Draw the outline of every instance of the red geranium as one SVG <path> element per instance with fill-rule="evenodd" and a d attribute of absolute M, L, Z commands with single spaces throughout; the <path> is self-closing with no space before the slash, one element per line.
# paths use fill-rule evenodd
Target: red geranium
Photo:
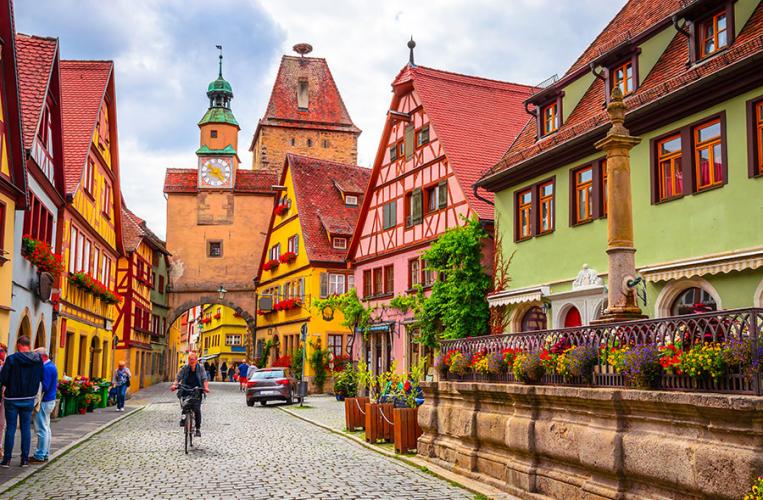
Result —
<path fill-rule="evenodd" d="M 281 203 L 275 207 L 274 212 L 278 215 L 282 215 L 286 213 L 289 209 L 289 205 L 285 203 Z"/>
<path fill-rule="evenodd" d="M 278 259 L 271 259 L 263 264 L 263 270 L 269 271 L 276 268 L 280 265 L 280 260 Z"/>
<path fill-rule="evenodd" d="M 296 253 L 289 251 L 287 251 L 278 258 L 281 263 L 285 263 L 290 262 L 296 259 Z"/>
<path fill-rule="evenodd" d="M 24 235 L 22 239 L 21 253 L 23 257 L 37 267 L 42 272 L 48 272 L 57 277 L 63 270 L 63 262 L 60 254 L 55 254 L 48 243 L 31 237 L 30 235 Z"/>

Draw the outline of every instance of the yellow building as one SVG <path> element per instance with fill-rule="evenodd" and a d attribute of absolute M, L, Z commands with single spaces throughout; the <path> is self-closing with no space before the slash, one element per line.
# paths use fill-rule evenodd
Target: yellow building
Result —
<path fill-rule="evenodd" d="M 184 363 L 187 344 L 184 345 L 181 339 L 181 321 L 179 319 L 170 325 L 167 334 L 167 351 L 166 362 L 164 367 L 166 380 L 174 380 L 178 370 Z"/>
<path fill-rule="evenodd" d="M 358 166 L 287 154 L 280 185 L 285 187 L 277 203 L 271 220 L 266 247 L 259 275 L 258 295 L 259 299 L 255 354 L 259 358 L 268 345 L 272 346 L 269 352 L 269 363 L 284 355 L 294 356 L 300 346 L 300 328 L 307 323 L 307 359 L 315 346 L 326 349 L 335 356 L 351 352 L 348 345 L 350 331 L 341 325 L 343 317 L 337 312 L 331 320 L 327 320 L 311 307 L 312 299 L 342 293 L 354 287 L 353 274 L 346 264 L 346 255 L 371 171 Z M 308 380 L 315 375 L 308 362 L 304 368 Z"/>
<path fill-rule="evenodd" d="M 114 338 L 112 330 L 120 297 L 115 293 L 117 260 L 123 252 L 121 226 L 121 205 L 116 125 L 115 90 L 112 61 L 61 61 L 61 79 L 63 111 L 66 205 L 59 217 L 65 271 L 60 281 L 59 317 L 55 337 L 59 345 L 55 361 L 61 375 L 110 377 L 113 365 Z"/>
<path fill-rule="evenodd" d="M 18 93 L 16 59 L 14 44 L 14 35 L 9 2 L 0 2 L 0 80 L 2 91 L 0 91 L 0 342 L 7 343 L 10 325 L 10 316 L 12 309 L 12 265 L 10 261 L 19 242 L 14 239 L 15 219 L 15 209 L 24 209 L 24 184 L 25 174 Z"/>
<path fill-rule="evenodd" d="M 247 327 L 246 322 L 229 307 L 215 304 L 207 304 L 202 307 L 201 318 L 201 325 L 198 344 L 199 348 L 200 360 L 215 364 L 218 368 L 217 375 L 218 379 L 220 375 L 219 369 L 224 361 L 229 367 L 233 362 L 237 365 L 246 358 L 246 343 Z"/>

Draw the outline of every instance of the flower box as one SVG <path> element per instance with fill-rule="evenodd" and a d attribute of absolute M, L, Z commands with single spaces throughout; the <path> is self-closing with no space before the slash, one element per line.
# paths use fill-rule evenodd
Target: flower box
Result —
<path fill-rule="evenodd" d="M 296 260 L 296 253 L 289 251 L 287 251 L 279 257 L 279 261 L 282 263 L 288 263 L 293 261 Z"/>
<path fill-rule="evenodd" d="M 215 320 L 220 320 L 221 318 L 221 314 L 219 313 L 215 313 L 217 314 L 213 314 L 215 315 L 213 316 Z"/>
<path fill-rule="evenodd" d="M 273 259 L 268 261 L 263 264 L 263 270 L 268 271 L 269 271 L 276 268 L 280 265 L 280 260 L 276 259 Z"/>
<path fill-rule="evenodd" d="M 394 448 L 397 453 L 406 453 L 417 450 L 417 439 L 421 436 L 422 432 L 417 420 L 417 416 L 418 408 L 395 408 L 393 411 L 394 432 Z"/>
<path fill-rule="evenodd" d="M 346 429 L 349 431 L 361 430 L 365 429 L 365 407 L 369 402 L 369 398 L 365 397 L 350 397 L 344 399 L 345 407 L 345 411 Z"/>
<path fill-rule="evenodd" d="M 24 258 L 37 267 L 40 272 L 47 272 L 51 274 L 55 277 L 59 275 L 63 270 L 63 263 L 61 255 L 53 253 L 48 243 L 40 240 L 35 239 L 26 234 L 22 239 L 21 254 Z"/>
<path fill-rule="evenodd" d="M 277 311 L 285 311 L 292 310 L 298 308 L 301 304 L 299 299 L 294 298 L 292 299 L 286 299 L 278 302 L 274 304 L 273 309 Z"/>
<path fill-rule="evenodd" d="M 289 208 L 288 204 L 284 203 L 277 205 L 274 210 L 275 214 L 281 216 L 288 212 Z"/>
<path fill-rule="evenodd" d="M 107 304 L 116 304 L 122 301 L 123 297 L 116 292 L 109 290 L 108 287 L 88 274 L 81 272 L 70 273 L 68 280 L 71 285 L 93 295 Z"/>
<path fill-rule="evenodd" d="M 393 440 L 393 403 L 367 403 L 365 406 L 365 440 L 370 443 L 374 444 L 380 441 L 389 442 Z"/>

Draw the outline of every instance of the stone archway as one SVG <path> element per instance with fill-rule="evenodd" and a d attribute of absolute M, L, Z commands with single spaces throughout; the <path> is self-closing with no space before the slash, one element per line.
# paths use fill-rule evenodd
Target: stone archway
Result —
<path fill-rule="evenodd" d="M 34 338 L 32 342 L 33 348 L 41 348 L 39 347 L 47 348 L 46 341 L 46 336 L 44 322 L 42 319 L 39 324 Z"/>

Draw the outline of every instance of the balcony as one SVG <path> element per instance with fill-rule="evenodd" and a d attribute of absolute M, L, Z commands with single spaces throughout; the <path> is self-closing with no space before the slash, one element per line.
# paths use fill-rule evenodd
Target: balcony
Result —
<path fill-rule="evenodd" d="M 634 360 L 637 353 L 659 360 L 650 388 L 670 391 L 713 392 L 762 395 L 760 361 L 763 351 L 759 338 L 763 325 L 763 308 L 749 308 L 663 318 L 524 333 L 476 337 L 441 341 L 441 354 L 437 363 L 441 380 L 468 382 L 520 383 L 509 363 L 498 363 L 496 359 L 512 359 L 516 353 L 539 355 L 545 373 L 536 380 L 537 384 L 617 388 L 633 386 L 633 366 L 624 367 L 619 356 L 630 350 Z M 561 374 L 565 369 L 559 369 L 559 357 L 570 354 L 573 348 L 586 348 L 590 371 L 584 375 Z M 451 353 L 459 353 L 463 358 L 455 371 L 450 365 Z M 478 366 L 476 362 L 486 357 L 492 359 Z"/>

